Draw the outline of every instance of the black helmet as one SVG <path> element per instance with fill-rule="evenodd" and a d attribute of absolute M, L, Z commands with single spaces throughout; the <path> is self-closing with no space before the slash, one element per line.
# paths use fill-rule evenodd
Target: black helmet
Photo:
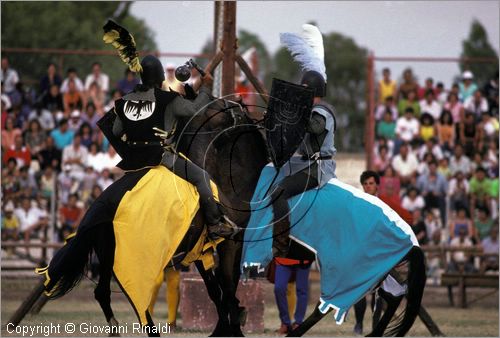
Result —
<path fill-rule="evenodd" d="M 151 87 L 161 87 L 162 83 L 165 79 L 163 67 L 159 59 L 152 55 L 147 55 L 141 62 L 142 69 L 141 76 L 142 82 L 144 86 Z"/>
<path fill-rule="evenodd" d="M 301 83 L 302 85 L 306 85 L 314 90 L 314 96 L 317 97 L 324 97 L 326 94 L 326 83 L 323 77 L 319 72 L 315 71 L 306 71 L 302 77 Z"/>

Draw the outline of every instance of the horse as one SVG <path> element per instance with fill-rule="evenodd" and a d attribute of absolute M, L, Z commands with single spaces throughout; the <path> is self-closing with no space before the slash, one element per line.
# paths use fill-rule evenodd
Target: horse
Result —
<path fill-rule="evenodd" d="M 267 151 L 262 136 L 241 105 L 223 100 L 214 100 L 203 113 L 188 121 L 180 121 L 178 128 L 183 130 L 177 141 L 178 146 L 177 151 L 183 153 L 195 163 L 205 168 L 214 179 L 219 188 L 219 197 L 227 216 L 243 227 L 249 215 L 248 203 L 258 178 L 258 174 L 267 161 Z M 144 173 L 140 171 L 126 174 L 105 190 L 84 216 L 82 223 L 91 225 L 86 227 L 80 226 L 74 237 L 69 239 L 65 245 L 56 253 L 50 264 L 50 278 L 45 281 L 44 289 L 51 300 L 63 296 L 76 286 L 83 277 L 92 251 L 94 251 L 99 261 L 99 278 L 94 294 L 110 327 L 111 332 L 115 332 L 118 324 L 111 307 L 110 284 L 113 273 L 115 246 L 112 217 L 121 198 L 128 189 L 133 186 Z M 219 267 L 215 270 L 206 270 L 200 261 L 194 262 L 206 285 L 210 298 L 215 303 L 219 319 L 211 336 L 242 336 L 241 327 L 244 311 L 236 297 L 236 290 L 239 279 L 239 265 L 241 253 L 242 232 L 231 239 L 227 239 L 218 245 Z M 192 225 L 173 256 L 179 262 L 197 241 L 204 227 L 203 218 L 199 210 L 192 220 Z M 151 337 L 158 334 L 150 314 L 147 310 L 145 315 L 147 320 L 145 330 Z M 47 268 L 38 272 L 49 276 Z M 140 316 L 135 307 L 136 315 Z"/>
<path fill-rule="evenodd" d="M 185 142 L 181 142 L 181 150 L 189 154 L 194 161 L 199 161 L 202 157 L 204 162 L 195 162 L 210 172 L 222 191 L 230 215 L 243 229 L 247 226 L 252 210 L 250 203 L 262 171 L 269 161 L 266 142 L 261 129 L 248 116 L 240 114 L 245 109 L 237 109 L 226 101 L 219 101 L 219 112 L 211 115 L 208 127 L 190 125 L 198 131 L 182 133 Z M 369 335 L 380 336 L 385 333 L 389 335 L 404 335 L 411 327 L 419 311 L 425 283 L 425 269 L 423 252 L 418 246 L 413 246 L 395 266 L 396 267 L 408 262 L 408 280 L 401 280 L 395 269 L 391 270 L 391 276 L 396 276 L 399 283 L 407 283 L 408 287 L 406 307 L 400 315 L 396 317 L 396 311 L 404 296 L 394 296 L 379 286 L 376 287 L 381 297 L 386 301 L 388 306 L 378 324 Z M 213 335 L 240 335 L 238 316 L 241 312 L 235 295 L 241 271 L 241 259 L 244 240 L 242 232 L 235 241 L 224 241 L 218 248 L 218 252 L 223 255 L 215 272 L 216 277 L 221 283 L 222 288 L 211 287 L 204 276 L 210 295 L 218 309 L 219 319 Z M 302 324 L 289 334 L 289 336 L 301 336 L 326 315 L 317 308 Z M 220 291 L 223 301 L 218 303 L 219 295 L 215 296 L 214 290 Z M 230 330 L 226 330 L 228 322 L 225 313 L 229 314 Z M 232 114 L 219 114 L 228 109 Z M 218 306 L 225 307 L 222 311 Z M 220 107 L 221 102 L 224 106 Z"/>

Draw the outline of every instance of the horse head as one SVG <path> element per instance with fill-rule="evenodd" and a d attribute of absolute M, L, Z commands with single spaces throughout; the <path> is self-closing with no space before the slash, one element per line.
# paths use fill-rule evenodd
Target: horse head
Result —
<path fill-rule="evenodd" d="M 207 171 L 218 185 L 224 196 L 223 203 L 233 219 L 240 224 L 244 224 L 250 213 L 249 203 L 259 176 L 260 172 L 267 162 L 267 149 L 263 136 L 259 130 L 259 126 L 251 119 L 245 106 L 237 102 L 215 98 L 208 106 L 203 108 L 192 118 L 179 121 L 178 128 L 177 151 L 184 153 L 189 159 Z"/>

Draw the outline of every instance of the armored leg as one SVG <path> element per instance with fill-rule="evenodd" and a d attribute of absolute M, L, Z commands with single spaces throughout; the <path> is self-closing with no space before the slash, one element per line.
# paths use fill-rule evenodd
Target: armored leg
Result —
<path fill-rule="evenodd" d="M 284 178 L 277 186 L 271 195 L 273 203 L 274 216 L 273 221 L 273 255 L 276 257 L 286 257 L 290 243 L 289 235 L 290 227 L 289 213 L 290 211 L 287 200 L 292 197 L 318 186 L 318 182 L 316 178 L 309 176 L 306 170 Z"/>
<path fill-rule="evenodd" d="M 226 236 L 230 236 L 234 234 L 235 230 L 224 223 L 224 216 L 213 196 L 213 195 L 210 185 L 210 177 L 207 172 L 182 156 L 166 151 L 163 157 L 162 163 L 176 175 L 186 180 L 195 186 L 200 196 L 200 207 L 204 215 L 211 237 L 215 237 L 215 235 Z"/>

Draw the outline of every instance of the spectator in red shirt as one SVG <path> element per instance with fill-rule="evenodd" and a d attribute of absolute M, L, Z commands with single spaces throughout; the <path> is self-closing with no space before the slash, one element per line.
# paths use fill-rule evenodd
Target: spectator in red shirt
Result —
<path fill-rule="evenodd" d="M 3 162 L 6 163 L 11 158 L 15 158 L 17 162 L 18 167 L 29 166 L 31 162 L 31 155 L 30 151 L 28 147 L 24 146 L 23 139 L 21 135 L 17 135 L 14 140 L 14 144 L 11 148 L 6 151 L 4 155 Z"/>
<path fill-rule="evenodd" d="M 70 234 L 75 231 L 79 221 L 82 215 L 83 210 L 77 206 L 78 198 L 78 194 L 71 194 L 68 199 L 68 203 L 62 206 L 59 211 L 60 218 L 61 224 L 61 239 L 66 238 Z"/>

